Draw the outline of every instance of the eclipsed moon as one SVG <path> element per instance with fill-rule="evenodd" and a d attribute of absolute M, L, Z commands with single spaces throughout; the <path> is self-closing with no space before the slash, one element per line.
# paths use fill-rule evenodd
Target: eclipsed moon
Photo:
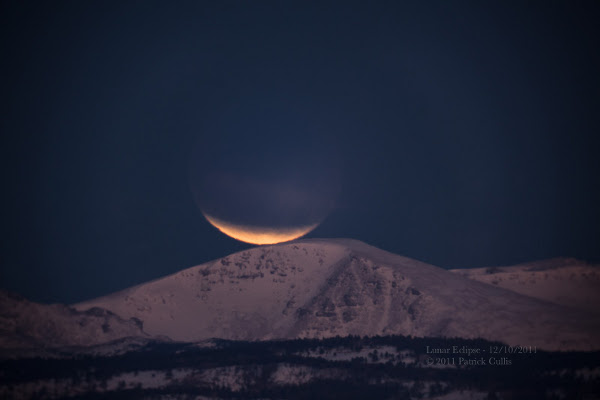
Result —
<path fill-rule="evenodd" d="M 300 115 L 295 115 L 286 107 L 280 108 L 277 104 L 267 107 L 256 107 L 254 100 L 224 119 L 218 119 L 207 125 L 191 153 L 189 183 L 195 203 L 207 221 L 224 234 L 242 242 L 260 245 L 284 242 L 296 239 L 309 233 L 319 225 L 334 208 L 340 185 L 340 164 L 337 155 L 337 144 L 327 140 L 320 127 L 308 122 Z"/>
<path fill-rule="evenodd" d="M 317 227 L 318 223 L 312 225 L 299 227 L 282 227 L 278 228 L 238 225 L 229 223 L 203 213 L 208 222 L 223 233 L 233 238 L 243 242 L 260 245 L 274 244 L 293 240 L 302 237 Z"/>

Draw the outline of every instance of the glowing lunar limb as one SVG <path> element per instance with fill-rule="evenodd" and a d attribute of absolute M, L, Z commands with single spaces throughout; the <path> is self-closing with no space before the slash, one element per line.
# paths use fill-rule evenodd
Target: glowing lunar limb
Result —
<path fill-rule="evenodd" d="M 204 217 L 215 227 L 223 233 L 233 238 L 243 242 L 260 245 L 273 244 L 294 240 L 305 235 L 317 227 L 319 222 L 312 225 L 297 227 L 284 227 L 278 228 L 254 226 L 237 225 L 226 222 L 212 216 L 210 216 L 203 212 Z"/>

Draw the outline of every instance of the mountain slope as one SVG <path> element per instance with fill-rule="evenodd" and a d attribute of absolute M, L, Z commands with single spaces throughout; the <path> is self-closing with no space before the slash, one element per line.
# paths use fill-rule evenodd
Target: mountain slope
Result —
<path fill-rule="evenodd" d="M 195 341 L 213 337 L 250 340 L 280 338 L 399 334 L 416 336 L 475 337 L 501 341 L 513 345 L 533 345 L 547 349 L 599 349 L 599 319 L 590 319 L 588 314 L 466 278 L 458 274 L 404 257 L 389 253 L 357 241 L 340 239 L 336 240 L 305 240 L 279 245 L 258 247 L 182 271 L 178 273 L 107 296 L 74 305 L 79 311 L 97 307 L 108 309 L 124 318 L 136 318 L 143 321 L 145 331 L 154 335 L 165 335 L 175 340 Z"/>
<path fill-rule="evenodd" d="M 31 302 L 17 295 L 0 290 L 0 349 L 29 348 L 41 348 L 65 346 L 90 346 L 129 337 L 150 338 L 143 330 L 141 321 L 135 320 L 125 320 L 107 310 L 99 308 L 91 308 L 85 311 L 78 311 L 72 308 L 61 304 L 47 305 Z"/>
<path fill-rule="evenodd" d="M 579 260 L 568 258 L 557 258 L 527 263 L 506 267 L 497 267 L 450 270 L 453 272 L 473 280 L 497 286 L 521 294 L 557 304 L 575 308 L 591 313 L 600 313 L 598 306 L 600 302 L 600 267 L 596 265 L 591 265 Z"/>

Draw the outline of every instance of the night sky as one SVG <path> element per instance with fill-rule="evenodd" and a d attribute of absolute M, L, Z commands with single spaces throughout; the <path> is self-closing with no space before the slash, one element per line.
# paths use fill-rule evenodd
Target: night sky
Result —
<path fill-rule="evenodd" d="M 52 1 L 44 2 L 4 1 L 0 10 L 2 97 L 0 157 L 2 186 L 0 270 L 0 287 L 41 302 L 74 302 L 112 292 L 251 247 L 221 234 L 205 220 L 193 200 L 189 184 L 189 165 L 195 147 L 237 166 L 277 170 L 277 162 L 253 156 L 258 149 L 286 160 L 289 153 L 307 160 L 324 147 L 334 148 L 340 164 L 341 186 L 334 210 L 308 237 L 355 238 L 386 250 L 447 268 L 507 265 L 562 255 L 600 262 L 600 7 L 598 2 L 390 2 L 248 2 Z"/>

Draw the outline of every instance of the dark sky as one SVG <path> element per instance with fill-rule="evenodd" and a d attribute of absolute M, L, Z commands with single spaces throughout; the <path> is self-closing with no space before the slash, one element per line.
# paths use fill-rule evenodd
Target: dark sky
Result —
<path fill-rule="evenodd" d="M 237 159 L 244 144 L 269 142 L 274 153 L 301 147 L 310 158 L 310 143 L 333 142 L 342 162 L 342 187 L 335 210 L 309 237 L 348 237 L 446 268 L 504 265 L 558 256 L 600 261 L 600 45 L 599 2 L 394 2 L 245 2 L 56 1 L 46 2 L 9 1 L 0 8 L 2 99 L 0 156 L 2 180 L 0 286 L 42 302 L 74 302 L 111 292 L 251 247 L 222 235 L 206 222 L 195 205 L 188 184 L 188 167 L 194 143 L 216 151 L 225 143 L 238 144 L 222 156 Z M 276 130 L 245 129 L 249 117 Z"/>

